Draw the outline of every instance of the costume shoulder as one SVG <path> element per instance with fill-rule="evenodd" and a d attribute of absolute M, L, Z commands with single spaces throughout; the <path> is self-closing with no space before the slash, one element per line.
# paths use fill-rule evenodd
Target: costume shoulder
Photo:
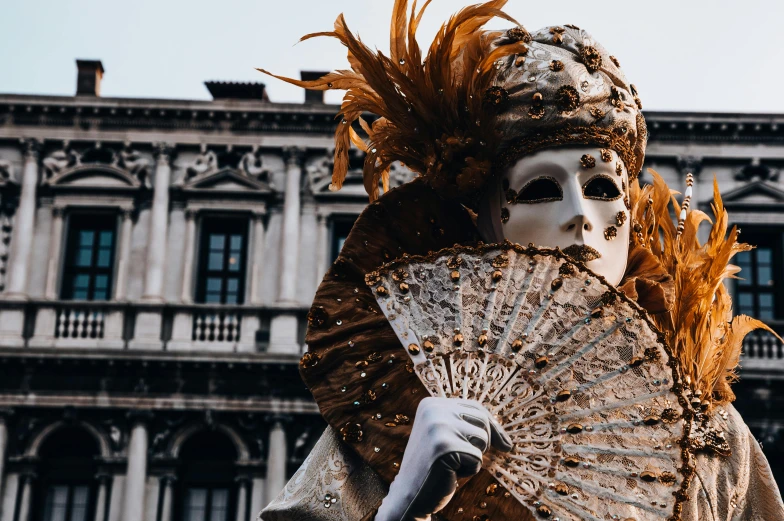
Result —
<path fill-rule="evenodd" d="M 372 519 L 376 507 L 386 494 L 386 487 L 378 476 L 353 452 L 340 442 L 335 432 L 328 427 L 308 457 L 283 490 L 259 515 L 259 521 L 355 521 L 368 518 Z"/>
<path fill-rule="evenodd" d="M 732 405 L 724 405 L 717 409 L 711 420 L 717 432 L 723 432 L 732 454 L 725 458 L 705 452 L 697 454 L 695 474 L 689 493 L 689 499 L 684 505 L 682 520 L 687 521 L 712 521 L 716 520 L 753 521 L 784 519 L 784 505 L 768 463 L 758 443 L 739 414 Z"/>

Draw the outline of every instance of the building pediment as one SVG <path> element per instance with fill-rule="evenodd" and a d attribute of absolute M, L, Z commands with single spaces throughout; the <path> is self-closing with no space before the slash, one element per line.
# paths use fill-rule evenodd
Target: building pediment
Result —
<path fill-rule="evenodd" d="M 721 195 L 724 203 L 726 207 L 750 206 L 761 206 L 784 205 L 784 192 L 778 187 L 766 181 L 759 180 L 751 182 Z"/>
<path fill-rule="evenodd" d="M 86 164 L 63 170 L 52 177 L 46 180 L 46 184 L 55 187 L 66 187 L 122 188 L 126 189 L 130 188 L 135 189 L 141 187 L 141 183 L 137 177 L 129 174 L 123 169 L 109 165 L 93 164 Z"/>
<path fill-rule="evenodd" d="M 189 180 L 183 187 L 186 190 L 203 191 L 240 192 L 258 192 L 269 191 L 269 186 L 266 182 L 255 179 L 236 169 L 227 167 L 211 173 L 207 173 Z"/>

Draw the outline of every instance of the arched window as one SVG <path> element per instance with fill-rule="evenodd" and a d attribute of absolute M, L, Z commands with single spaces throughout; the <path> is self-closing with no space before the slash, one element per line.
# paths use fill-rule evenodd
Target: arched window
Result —
<path fill-rule="evenodd" d="M 179 511 L 176 518 L 185 521 L 228 521 L 235 518 L 236 489 L 234 480 L 235 474 L 234 464 L 237 458 L 237 452 L 233 443 L 225 434 L 215 431 L 202 431 L 190 437 L 183 445 L 180 451 L 179 482 Z"/>
<path fill-rule="evenodd" d="M 100 453 L 98 443 L 90 433 L 76 426 L 58 429 L 46 438 L 39 450 L 40 464 L 39 468 L 40 486 L 34 505 L 34 518 L 43 521 L 86 521 L 94 519 L 95 476 L 96 472 L 96 458 Z"/>

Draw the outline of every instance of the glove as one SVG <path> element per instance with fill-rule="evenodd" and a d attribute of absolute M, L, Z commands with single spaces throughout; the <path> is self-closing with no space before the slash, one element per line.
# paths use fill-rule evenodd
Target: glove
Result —
<path fill-rule="evenodd" d="M 468 477 L 478 473 L 481 468 L 483 454 L 490 445 L 505 452 L 511 451 L 513 445 L 508 435 L 482 404 L 476 401 L 460 399 L 428 397 L 422 400 L 418 407 L 412 431 L 403 458 L 400 469 L 378 511 L 374 521 L 428 521 L 431 515 L 444 508 L 455 493 L 458 479 Z"/>

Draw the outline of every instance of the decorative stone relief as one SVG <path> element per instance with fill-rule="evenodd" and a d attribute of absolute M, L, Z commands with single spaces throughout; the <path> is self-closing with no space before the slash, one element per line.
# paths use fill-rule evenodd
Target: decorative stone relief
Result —
<path fill-rule="evenodd" d="M 768 181 L 777 182 L 779 179 L 779 169 L 774 169 L 766 165 L 762 165 L 759 158 L 754 158 L 749 165 L 745 166 L 735 173 L 734 179 L 738 181 L 744 181 L 748 182 L 757 181 Z"/>
<path fill-rule="evenodd" d="M 192 164 L 187 167 L 186 172 L 186 182 L 191 180 L 194 178 L 204 174 L 213 172 L 218 170 L 218 159 L 215 152 L 207 149 L 206 145 L 201 145 L 201 153 L 196 158 Z"/>
<path fill-rule="evenodd" d="M 51 153 L 43 159 L 44 173 L 44 182 L 47 182 L 64 171 L 81 165 L 81 154 L 70 147 L 69 141 L 64 141 L 61 149 L 55 151 Z"/>
<path fill-rule="evenodd" d="M 254 146 L 251 151 L 246 152 L 241 158 L 239 163 L 237 166 L 238 170 L 249 176 L 261 181 L 268 181 L 270 171 L 264 167 L 261 156 L 260 150 L 258 146 Z"/>
<path fill-rule="evenodd" d="M 13 224 L 13 213 L 2 211 L 0 214 L 0 292 L 5 290 L 7 279 L 7 273 Z"/>
<path fill-rule="evenodd" d="M 119 166 L 126 170 L 140 181 L 141 185 L 147 188 L 151 188 L 150 177 L 150 171 L 151 163 L 149 159 L 143 156 L 136 150 L 131 149 L 130 143 L 126 143 L 124 148 L 120 151 L 119 158 Z"/>
<path fill-rule="evenodd" d="M 13 166 L 9 160 L 0 159 L 0 185 L 4 185 L 8 183 L 12 183 L 15 182 Z"/>

